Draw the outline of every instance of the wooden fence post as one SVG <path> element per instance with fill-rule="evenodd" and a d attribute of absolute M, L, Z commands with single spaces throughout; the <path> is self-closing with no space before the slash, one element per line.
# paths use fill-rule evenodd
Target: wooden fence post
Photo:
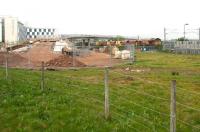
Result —
<path fill-rule="evenodd" d="M 105 88 L 105 118 L 108 119 L 110 114 L 109 113 L 109 93 L 108 80 L 108 67 L 106 67 L 105 70 L 104 84 Z"/>
<path fill-rule="evenodd" d="M 170 132 L 176 132 L 176 80 L 172 80 L 171 85 L 171 100 L 170 113 L 171 111 L 170 118 Z"/>
<path fill-rule="evenodd" d="M 41 90 L 44 91 L 44 62 L 42 61 L 41 74 Z"/>

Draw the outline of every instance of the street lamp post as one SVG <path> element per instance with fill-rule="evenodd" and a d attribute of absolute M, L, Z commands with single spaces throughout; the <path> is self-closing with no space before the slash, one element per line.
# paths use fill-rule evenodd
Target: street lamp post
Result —
<path fill-rule="evenodd" d="M 184 41 L 185 39 L 185 33 L 186 35 L 185 29 L 186 25 L 190 25 L 187 23 L 185 24 L 184 25 Z"/>

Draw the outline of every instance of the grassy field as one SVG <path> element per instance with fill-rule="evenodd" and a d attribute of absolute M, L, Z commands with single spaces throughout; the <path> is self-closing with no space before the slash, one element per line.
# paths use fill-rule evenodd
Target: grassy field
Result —
<path fill-rule="evenodd" d="M 9 79 L 5 80 L 5 70 L 0 68 L 0 131 L 6 132 L 9 131 L 70 131 L 74 132 L 79 131 L 109 131 L 118 131 L 122 132 L 127 131 L 136 131 L 141 132 L 146 131 L 150 132 L 152 131 L 165 132 L 169 131 L 170 117 L 170 86 L 173 79 L 177 80 L 177 131 L 182 132 L 200 131 L 200 55 L 179 55 L 167 53 L 154 52 L 152 53 L 137 53 L 137 62 L 133 65 L 126 64 L 111 68 L 109 72 L 110 104 L 110 119 L 105 121 L 104 114 L 104 69 L 100 68 L 86 68 L 75 70 L 49 71 L 45 71 L 45 90 L 42 92 L 40 88 L 41 72 L 36 70 L 9 69 Z M 178 72 L 179 75 L 173 77 L 172 72 Z"/>

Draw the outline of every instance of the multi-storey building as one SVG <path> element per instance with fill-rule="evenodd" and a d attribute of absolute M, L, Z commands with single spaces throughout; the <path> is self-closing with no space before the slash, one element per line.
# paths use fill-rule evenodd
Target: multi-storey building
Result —
<path fill-rule="evenodd" d="M 54 38 L 55 34 L 55 29 L 51 28 L 33 28 L 27 27 L 16 18 L 14 17 L 4 17 L 0 18 L 0 42 L 3 42 L 9 44 L 14 44 L 18 43 L 23 42 L 30 39 L 50 38 Z"/>
<path fill-rule="evenodd" d="M 17 18 L 13 17 L 4 17 L 0 19 L 0 42 L 4 42 L 9 44 L 13 43 L 12 44 L 18 43 L 16 42 L 21 42 L 26 40 L 26 27 L 20 22 L 19 22 Z"/>

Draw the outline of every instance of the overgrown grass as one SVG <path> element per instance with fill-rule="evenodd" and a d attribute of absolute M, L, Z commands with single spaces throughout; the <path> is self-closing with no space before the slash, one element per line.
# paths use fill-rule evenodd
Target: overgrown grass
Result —
<path fill-rule="evenodd" d="M 110 104 L 110 111 L 111 117 L 108 121 L 104 119 L 104 69 L 98 68 L 56 71 L 45 71 L 45 91 L 41 91 L 40 86 L 41 72 L 36 70 L 9 69 L 9 77 L 7 81 L 5 78 L 5 70 L 0 67 L 0 130 L 5 132 L 10 131 L 94 131 L 150 131 L 169 131 L 170 117 L 170 84 L 172 79 L 177 79 L 177 101 L 181 103 L 196 109 L 200 109 L 199 95 L 200 91 L 200 55 L 179 55 L 167 53 L 154 52 L 152 53 L 137 53 L 137 62 L 133 65 L 123 65 L 112 68 L 109 72 Z M 197 127 L 200 127 L 200 112 L 177 104 L 177 131 L 183 132 L 200 131 Z M 179 76 L 172 76 L 171 72 L 178 72 Z M 181 121 L 188 122 L 191 126 L 181 123 Z M 123 74 L 129 75 L 124 76 Z"/>

